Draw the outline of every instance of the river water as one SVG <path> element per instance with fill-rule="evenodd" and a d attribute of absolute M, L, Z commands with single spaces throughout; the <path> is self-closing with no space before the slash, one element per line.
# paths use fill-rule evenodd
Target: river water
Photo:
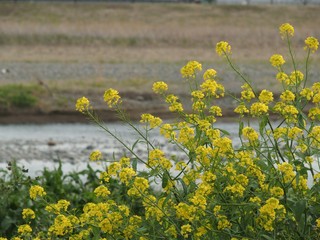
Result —
<path fill-rule="evenodd" d="M 16 160 L 19 166 L 23 166 L 29 170 L 28 174 L 33 177 L 41 175 L 41 171 L 45 168 L 50 170 L 58 167 L 60 160 L 62 163 L 62 168 L 65 173 L 73 171 L 80 171 L 87 168 L 89 163 L 93 169 L 102 169 L 102 165 L 98 163 L 89 162 L 89 155 L 93 150 L 98 149 L 101 151 L 105 159 L 109 161 L 118 160 L 125 154 L 130 155 L 120 143 L 102 129 L 95 125 L 89 124 L 46 124 L 44 125 L 0 125 L 0 169 L 5 169 L 9 161 Z M 142 139 L 133 129 L 120 123 L 107 123 L 106 127 L 128 146 L 132 146 L 137 139 Z M 159 133 L 157 129 L 149 133 L 149 139 L 152 144 L 164 151 L 167 157 L 175 155 L 181 158 L 185 156 L 175 145 L 168 143 Z M 239 144 L 238 135 L 238 123 L 229 120 L 222 123 L 216 123 L 215 127 L 228 131 L 235 147 Z M 135 146 L 134 151 L 142 158 L 147 160 L 147 152 L 145 143 L 140 143 Z M 142 131 L 144 131 L 143 125 L 135 124 L 135 126 Z M 310 175 L 307 183 L 311 186 L 313 182 Z M 319 165 L 315 162 L 314 169 L 319 170 Z M 257 124 L 251 125 L 256 128 Z"/>
<path fill-rule="evenodd" d="M 120 143 L 96 125 L 84 124 L 49 124 L 45 125 L 0 125 L 0 168 L 4 168 L 9 161 L 16 160 L 19 165 L 29 169 L 29 174 L 36 175 L 45 167 L 51 169 L 57 167 L 60 160 L 65 171 L 78 171 L 86 168 L 89 161 L 89 156 L 92 150 L 99 149 L 103 154 L 104 158 L 108 160 L 118 159 L 125 153 L 129 154 Z M 132 146 L 135 141 L 139 138 L 138 134 L 128 127 L 120 123 L 110 123 L 105 126 L 129 146 Z M 150 132 L 150 141 L 155 145 L 163 149 L 168 156 L 181 153 L 174 145 L 169 144 L 159 135 L 158 130 Z M 216 124 L 216 127 L 221 128 L 229 132 L 233 138 L 237 135 L 238 127 L 236 123 L 229 122 L 227 123 Z M 146 157 L 146 144 L 140 143 L 135 147 L 135 151 L 141 156 Z M 93 168 L 100 167 L 98 164 L 90 163 Z M 134 125 L 144 131 L 143 127 L 138 124 Z"/>

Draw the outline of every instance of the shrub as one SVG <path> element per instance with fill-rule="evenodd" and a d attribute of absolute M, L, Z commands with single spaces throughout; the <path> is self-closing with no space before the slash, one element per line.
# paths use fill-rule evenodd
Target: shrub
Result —
<path fill-rule="evenodd" d="M 1 105 L 3 105 L 5 109 L 10 109 L 10 107 L 14 107 L 23 108 L 32 107 L 36 104 L 37 100 L 37 98 L 34 93 L 35 87 L 39 92 L 39 89 L 34 86 L 27 86 L 19 84 L 8 84 L 10 85 L 6 85 L 0 86 L 0 101 Z"/>
<path fill-rule="evenodd" d="M 176 122 L 163 123 L 161 119 L 150 114 L 141 115 L 142 130 L 132 123 L 121 108 L 122 100 L 117 90 L 109 89 L 104 93 L 104 99 L 110 108 L 118 112 L 120 118 L 135 130 L 141 137 L 131 146 L 127 145 L 104 125 L 96 115 L 87 98 L 83 97 L 76 102 L 76 109 L 91 118 L 96 124 L 122 143 L 127 153 L 122 159 L 108 164 L 106 169 L 100 173 L 101 184 L 94 190 L 95 200 L 84 205 L 83 209 L 69 208 L 69 203 L 64 199 L 53 204 L 47 202 L 47 197 L 42 186 L 33 186 L 29 189 L 35 205 L 46 204 L 46 209 L 51 215 L 52 220 L 50 225 L 31 228 L 26 225 L 19 225 L 17 236 L 27 238 L 33 237 L 59 239 L 258 239 L 318 239 L 320 232 L 319 177 L 319 153 L 320 127 L 316 124 L 320 116 L 319 104 L 320 100 L 320 83 L 316 82 L 312 86 L 308 87 L 308 63 L 310 54 L 316 51 L 319 44 L 317 39 L 310 37 L 305 40 L 307 56 L 304 74 L 298 70 L 295 62 L 291 41 L 295 29 L 289 24 L 284 24 L 280 26 L 281 37 L 288 43 L 289 57 L 294 70 L 290 73 L 285 72 L 285 59 L 278 54 L 272 56 L 269 61 L 278 71 L 276 78 L 282 83 L 283 88 L 279 98 L 275 98 L 267 88 L 258 93 L 252 84 L 235 66 L 231 57 L 231 46 L 226 42 L 219 42 L 216 46 L 216 52 L 225 59 L 230 66 L 243 81 L 241 97 L 233 96 L 239 105 L 233 110 L 239 115 L 239 144 L 234 144 L 227 131 L 216 127 L 215 123 L 222 114 L 222 109 L 214 103 L 216 99 L 224 97 L 225 91 L 223 85 L 216 81 L 217 72 L 213 69 L 204 70 L 203 80 L 197 80 L 203 66 L 197 61 L 191 61 L 180 70 L 190 87 L 193 113 L 186 113 L 182 104 L 177 96 L 169 92 L 167 84 L 163 82 L 156 82 L 153 86 L 153 91 L 163 97 L 169 106 L 169 110 L 177 114 Z M 149 139 L 150 130 L 158 129 L 167 140 L 181 150 L 181 155 L 172 157 Z M 119 181 L 126 196 L 120 199 L 112 197 L 111 181 Z M 144 144 L 148 154 L 147 158 L 140 155 L 135 148 L 136 144 Z M 90 156 L 91 161 L 104 161 L 100 151 L 96 150 Z M 153 189 L 154 184 L 161 182 L 160 190 Z M 133 206 L 132 201 L 142 204 Z M 274 122 L 271 117 L 278 118 Z M 138 210 L 133 207 L 139 206 Z"/>

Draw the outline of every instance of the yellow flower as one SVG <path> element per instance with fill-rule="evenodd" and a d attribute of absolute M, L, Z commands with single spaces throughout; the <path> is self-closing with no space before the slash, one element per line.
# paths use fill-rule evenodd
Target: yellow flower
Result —
<path fill-rule="evenodd" d="M 204 97 L 204 95 L 202 91 L 198 90 L 194 91 L 193 92 L 192 90 L 191 95 L 194 99 L 203 99 Z"/>
<path fill-rule="evenodd" d="M 149 114 L 143 114 L 142 113 L 140 122 L 143 123 L 149 123 L 151 128 L 153 128 L 157 127 L 161 125 L 162 121 L 159 117 L 154 117 L 153 115 Z"/>
<path fill-rule="evenodd" d="M 312 108 L 311 107 L 308 113 L 308 116 L 311 120 L 320 119 L 320 108 L 316 107 Z"/>
<path fill-rule="evenodd" d="M 180 71 L 183 78 L 195 78 L 196 74 L 196 72 L 201 71 L 202 71 L 202 66 L 199 62 L 195 61 L 189 61 L 185 66 L 181 68 L 181 71 Z"/>
<path fill-rule="evenodd" d="M 181 234 L 182 234 L 184 238 L 188 238 L 188 234 L 192 232 L 192 229 L 190 224 L 184 224 L 186 225 L 182 225 L 181 228 Z"/>
<path fill-rule="evenodd" d="M 268 111 L 269 109 L 267 105 L 263 103 L 257 102 L 255 103 L 253 103 L 250 108 L 250 112 L 252 115 L 253 116 L 260 116 L 268 114 Z"/>
<path fill-rule="evenodd" d="M 283 179 L 285 183 L 292 182 L 296 175 L 294 171 L 293 170 L 293 166 L 291 164 L 284 162 L 286 163 L 278 164 L 278 169 L 283 175 Z"/>
<path fill-rule="evenodd" d="M 122 101 L 120 99 L 119 92 L 116 90 L 111 88 L 107 90 L 106 90 L 103 97 L 105 102 L 107 102 L 108 106 L 111 108 Z"/>
<path fill-rule="evenodd" d="M 305 88 L 301 90 L 300 95 L 301 96 L 305 98 L 309 101 L 311 100 L 314 94 L 312 90 L 309 88 Z"/>
<path fill-rule="evenodd" d="M 289 80 L 289 78 L 287 74 L 283 72 L 279 72 L 278 74 L 277 72 L 276 78 L 278 81 L 287 83 Z"/>
<path fill-rule="evenodd" d="M 32 231 L 32 227 L 31 229 L 30 225 L 26 224 L 22 225 L 21 224 L 18 228 L 18 233 L 21 234 L 25 234 L 33 232 Z"/>
<path fill-rule="evenodd" d="M 270 57 L 270 61 L 271 65 L 278 68 L 282 66 L 285 62 L 285 61 L 282 55 L 278 54 L 274 54 L 274 55 Z"/>
<path fill-rule="evenodd" d="M 192 221 L 194 220 L 196 216 L 197 208 L 195 206 L 186 204 L 187 203 L 180 202 L 176 207 L 175 205 L 176 213 L 177 217 L 182 220 Z"/>
<path fill-rule="evenodd" d="M 259 98 L 259 101 L 265 104 L 268 104 L 273 101 L 273 93 L 267 90 L 262 90 L 258 98 Z"/>
<path fill-rule="evenodd" d="M 23 219 L 35 219 L 35 214 L 33 210 L 29 208 L 25 208 L 27 209 L 23 209 L 22 214 Z"/>
<path fill-rule="evenodd" d="M 126 167 L 126 168 L 121 169 L 121 170 L 119 174 L 120 181 L 127 185 L 128 185 L 131 179 L 135 176 L 136 176 L 136 172 L 131 168 Z"/>
<path fill-rule="evenodd" d="M 319 218 L 316 220 L 316 224 L 317 228 L 320 228 L 320 218 Z"/>
<path fill-rule="evenodd" d="M 79 98 L 77 101 L 75 106 L 76 110 L 82 113 L 86 112 L 89 108 L 90 107 L 90 103 L 88 99 L 85 97 L 81 97 L 83 98 Z"/>
<path fill-rule="evenodd" d="M 278 187 L 274 187 L 270 189 L 270 192 L 273 197 L 282 197 L 284 194 L 284 192 L 282 188 Z"/>
<path fill-rule="evenodd" d="M 226 55 L 229 53 L 231 53 L 231 47 L 228 42 L 224 41 L 221 41 L 217 43 L 216 46 L 216 51 L 219 56 Z"/>
<path fill-rule="evenodd" d="M 162 94 L 168 90 L 168 86 L 165 82 L 161 81 L 157 82 L 154 83 L 152 88 L 155 93 L 158 94 Z"/>
<path fill-rule="evenodd" d="M 319 41 L 316 38 L 312 37 L 308 37 L 305 41 L 306 46 L 305 47 L 304 49 L 310 49 L 313 54 L 316 50 L 317 50 L 319 45 Z"/>
<path fill-rule="evenodd" d="M 245 113 L 249 113 L 249 111 L 247 107 L 246 107 L 244 103 L 240 103 L 240 105 L 235 108 L 234 111 L 236 113 L 241 114 L 239 115 L 244 116 Z"/>
<path fill-rule="evenodd" d="M 266 202 L 266 204 L 261 207 L 259 211 L 259 216 L 257 220 L 258 224 L 263 227 L 266 231 L 273 231 L 274 229 L 274 225 L 277 218 L 280 220 L 285 216 L 286 211 L 283 205 L 279 204 L 279 200 L 275 198 L 269 198 Z"/>
<path fill-rule="evenodd" d="M 203 75 L 203 79 L 206 81 L 207 80 L 213 80 L 215 77 L 217 73 L 216 70 L 212 69 L 208 69 L 208 71 L 207 69 Z"/>
<path fill-rule="evenodd" d="M 202 91 L 208 96 L 213 96 L 217 98 L 221 97 L 219 96 L 224 96 L 224 92 L 225 90 L 223 85 L 217 83 L 215 80 L 211 79 L 206 79 L 200 86 Z"/>
<path fill-rule="evenodd" d="M 110 192 L 108 188 L 104 186 L 100 185 L 102 186 L 97 186 L 99 187 L 95 188 L 94 192 L 98 198 L 100 195 L 101 197 L 105 197 L 111 194 L 110 193 Z"/>
<path fill-rule="evenodd" d="M 91 152 L 90 157 L 89 156 L 90 161 L 98 161 L 102 159 L 102 154 L 99 150 L 95 150 Z"/>
<path fill-rule="evenodd" d="M 132 188 L 127 191 L 129 192 L 127 192 L 129 196 L 140 196 L 146 192 L 146 191 L 149 187 L 149 183 L 147 179 L 140 177 L 136 177 L 134 181 L 133 186 Z"/>
<path fill-rule="evenodd" d="M 167 96 L 165 101 L 170 104 L 169 109 L 172 112 L 181 112 L 183 111 L 183 107 L 178 97 L 172 94 L 171 94 Z"/>
<path fill-rule="evenodd" d="M 254 98 L 255 98 L 255 95 L 249 84 L 246 83 L 240 87 L 244 90 L 241 93 L 241 99 L 245 99 L 245 100 L 249 101 Z"/>
<path fill-rule="evenodd" d="M 64 209 L 62 210 L 67 211 L 67 209 L 70 204 L 70 202 L 66 200 L 62 199 L 63 200 L 59 200 L 57 203 L 57 207 L 58 205 L 59 209 Z"/>
<path fill-rule="evenodd" d="M 286 80 L 286 84 L 289 85 L 296 85 L 300 83 L 302 80 L 303 82 L 304 76 L 304 74 L 300 71 L 296 70 L 298 71 L 293 71 L 290 76 L 289 79 Z"/>
<path fill-rule="evenodd" d="M 164 136 L 165 138 L 170 139 L 175 139 L 175 137 L 176 133 L 174 132 L 173 127 L 169 124 L 163 124 L 160 129 L 160 134 Z"/>
<path fill-rule="evenodd" d="M 282 93 L 280 96 L 280 97 L 282 100 L 282 101 L 286 102 L 290 102 L 295 100 L 295 94 L 290 91 L 291 90 L 287 90 L 283 92 Z"/>
<path fill-rule="evenodd" d="M 39 196 L 41 197 L 46 195 L 46 193 L 42 187 L 38 185 L 33 185 L 35 186 L 31 186 L 29 190 L 29 192 L 30 198 L 34 200 Z"/>
<path fill-rule="evenodd" d="M 282 38 L 283 39 L 287 37 L 293 36 L 294 34 L 294 27 L 288 23 L 286 23 L 282 24 L 279 28 L 280 34 Z"/>
<path fill-rule="evenodd" d="M 152 149 L 149 154 L 148 163 L 150 167 L 155 167 L 159 166 L 165 169 L 169 170 L 172 166 L 171 162 L 166 158 L 165 157 L 163 151 L 162 151 L 159 149 Z"/>
<path fill-rule="evenodd" d="M 244 127 L 242 130 L 242 135 L 251 142 L 257 141 L 259 137 L 258 133 L 251 127 Z"/>
<path fill-rule="evenodd" d="M 228 229 L 226 228 L 231 228 L 232 224 L 228 221 L 226 216 L 224 215 L 218 215 L 218 224 L 217 229 L 219 230 Z"/>
<path fill-rule="evenodd" d="M 209 112 L 216 116 L 222 116 L 222 109 L 218 106 L 212 106 L 211 108 L 210 106 Z"/>

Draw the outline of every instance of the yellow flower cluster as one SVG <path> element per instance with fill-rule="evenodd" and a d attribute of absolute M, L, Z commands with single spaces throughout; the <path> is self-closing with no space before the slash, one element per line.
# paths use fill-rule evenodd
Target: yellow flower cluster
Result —
<path fill-rule="evenodd" d="M 274 198 L 269 198 L 266 202 L 266 204 L 261 207 L 259 211 L 260 215 L 257 219 L 258 224 L 263 227 L 266 231 L 273 231 L 277 220 L 280 221 L 285 217 L 286 211 L 285 207 L 281 204 L 280 204 L 278 199 Z"/>
<path fill-rule="evenodd" d="M 275 55 L 271 56 L 269 62 L 270 60 L 271 65 L 277 68 L 280 68 L 285 62 L 285 61 L 282 55 L 278 54 L 273 54 Z"/>
<path fill-rule="evenodd" d="M 280 34 L 283 39 L 287 37 L 292 37 L 294 34 L 294 28 L 291 24 L 287 23 L 282 24 L 279 28 Z"/>
<path fill-rule="evenodd" d="M 89 157 L 90 161 L 100 161 L 102 158 L 102 154 L 100 150 L 95 150 L 91 152 Z"/>
<path fill-rule="evenodd" d="M 43 188 L 44 187 L 42 187 L 38 185 L 33 185 L 35 186 L 31 186 L 29 190 L 29 194 L 31 199 L 35 200 L 38 196 L 41 197 L 46 195 L 46 193 Z"/>
<path fill-rule="evenodd" d="M 317 39 L 313 37 L 308 37 L 305 41 L 306 47 L 305 45 L 305 49 L 310 49 L 313 54 L 316 50 L 317 51 L 319 44 L 319 43 L 318 39 Z"/>
<path fill-rule="evenodd" d="M 219 56 L 228 55 L 226 54 L 231 54 L 231 47 L 228 42 L 224 41 L 221 41 L 217 43 L 216 46 L 216 51 Z"/>
<path fill-rule="evenodd" d="M 159 167 L 163 169 L 170 170 L 172 166 L 172 164 L 169 159 L 165 158 L 164 152 L 159 149 L 154 149 L 150 151 L 148 161 L 148 166 L 151 167 Z"/>
<path fill-rule="evenodd" d="M 151 129 L 154 128 L 155 128 L 161 125 L 162 121 L 159 117 L 154 117 L 153 115 L 149 114 L 143 114 L 142 113 L 140 122 L 143 123 L 147 123 L 149 124 Z"/>
<path fill-rule="evenodd" d="M 24 209 L 23 208 L 22 215 L 23 219 L 35 219 L 35 213 L 32 209 L 28 208 Z"/>
<path fill-rule="evenodd" d="M 75 105 L 76 110 L 82 113 L 84 113 L 89 110 L 90 106 L 90 102 L 89 101 L 86 97 L 81 97 L 83 98 L 79 98 L 76 102 L 76 107 Z"/>
<path fill-rule="evenodd" d="M 116 90 L 111 88 L 107 90 L 106 90 L 103 97 L 104 101 L 108 103 L 109 108 L 111 108 L 120 103 L 121 101 L 121 97 L 119 96 L 119 92 Z"/>
<path fill-rule="evenodd" d="M 168 85 L 164 82 L 162 81 L 158 81 L 160 82 L 156 82 L 154 83 L 152 88 L 155 93 L 157 94 L 161 94 L 165 93 L 168 89 Z"/>
<path fill-rule="evenodd" d="M 196 73 L 202 71 L 202 66 L 199 62 L 195 61 L 189 61 L 185 66 L 181 68 L 181 71 L 180 71 L 183 78 L 194 78 L 196 77 Z"/>

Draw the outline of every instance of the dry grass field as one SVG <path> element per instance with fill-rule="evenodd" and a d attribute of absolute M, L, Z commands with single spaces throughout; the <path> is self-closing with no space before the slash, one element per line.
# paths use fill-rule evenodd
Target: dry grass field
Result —
<path fill-rule="evenodd" d="M 241 69 L 261 88 L 267 87 L 277 91 L 279 86 L 273 79 L 275 72 L 268 62 L 269 57 L 276 52 L 287 56 L 285 43 L 280 39 L 278 32 L 279 25 L 285 22 L 291 23 L 296 31 L 293 46 L 297 47 L 296 54 L 299 61 L 304 61 L 303 43 L 306 36 L 320 37 L 320 6 L 274 5 L 256 5 L 250 6 L 191 4 L 142 4 L 116 3 L 101 4 L 43 3 L 39 4 L 29 3 L 1 3 L 0 10 L 0 68 L 10 68 L 10 74 L 0 76 L 0 84 L 17 83 L 39 84 L 44 87 L 42 101 L 37 105 L 40 110 L 45 112 L 65 110 L 71 111 L 74 105 L 74 100 L 84 94 L 97 98 L 107 87 L 115 87 L 128 96 L 139 94 L 146 96 L 154 80 L 163 80 L 169 82 L 173 90 L 184 94 L 184 84 L 179 77 L 179 69 L 189 60 L 197 60 L 203 62 L 206 67 L 216 68 L 227 89 L 233 92 L 239 91 L 240 80 L 234 76 L 225 63 L 215 52 L 215 45 L 218 41 L 225 40 L 231 44 L 234 58 Z M 320 71 L 320 59 L 318 53 L 313 56 L 312 76 L 319 77 Z M 141 107 L 141 101 L 128 103 L 132 109 Z M 145 102 L 143 107 L 153 108 Z M 96 100 L 98 105 L 103 103 Z"/>

